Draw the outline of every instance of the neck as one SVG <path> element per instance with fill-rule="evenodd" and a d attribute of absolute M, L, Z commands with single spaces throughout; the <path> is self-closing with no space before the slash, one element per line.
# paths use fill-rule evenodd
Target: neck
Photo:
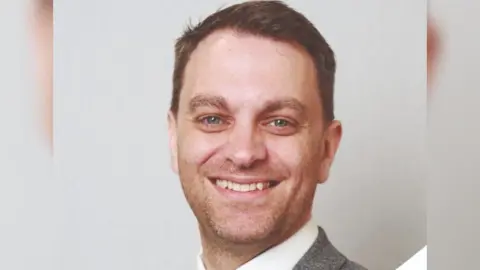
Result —
<path fill-rule="evenodd" d="M 207 240 L 202 239 L 202 246 L 203 250 L 202 255 L 202 259 L 206 269 L 209 270 L 234 270 L 254 258 L 264 250 L 268 249 L 269 247 L 265 245 L 252 245 L 248 244 L 241 245 L 237 244 L 221 243 L 214 241 Z"/>
<path fill-rule="evenodd" d="M 272 237 L 263 241 L 256 243 L 243 244 L 233 243 L 219 237 L 209 229 L 200 227 L 202 246 L 202 260 L 206 270 L 234 270 L 251 260 L 268 249 L 285 241 L 298 231 L 308 222 L 312 215 L 309 215 L 291 229 L 281 234 L 281 237 Z"/>

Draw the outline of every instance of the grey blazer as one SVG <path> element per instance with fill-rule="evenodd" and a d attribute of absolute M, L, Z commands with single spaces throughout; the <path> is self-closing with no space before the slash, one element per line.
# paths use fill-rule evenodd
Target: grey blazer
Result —
<path fill-rule="evenodd" d="M 330 242 L 324 230 L 320 227 L 318 227 L 319 231 L 318 237 L 314 243 L 296 265 L 293 270 L 367 270 L 367 269 L 354 262 L 349 260 L 334 247 Z"/>

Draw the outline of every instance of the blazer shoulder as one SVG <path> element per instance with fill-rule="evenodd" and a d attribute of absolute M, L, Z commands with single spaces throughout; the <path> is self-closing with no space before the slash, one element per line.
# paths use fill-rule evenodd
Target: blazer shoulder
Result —
<path fill-rule="evenodd" d="M 297 264 L 293 270 L 367 270 L 367 269 L 355 262 L 350 260 L 339 251 L 335 248 L 328 238 L 324 230 L 320 227 L 318 227 L 319 233 L 316 240 L 310 248 L 304 255 Z"/>
<path fill-rule="evenodd" d="M 344 264 L 340 267 L 340 270 L 368 270 L 368 269 L 355 262 L 351 261 L 347 259 Z"/>

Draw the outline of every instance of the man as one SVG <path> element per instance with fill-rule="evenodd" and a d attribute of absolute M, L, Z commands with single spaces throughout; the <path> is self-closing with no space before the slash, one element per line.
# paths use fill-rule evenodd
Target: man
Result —
<path fill-rule="evenodd" d="M 175 48 L 176 57 L 173 78 L 173 94 L 168 119 L 173 170 L 179 174 L 185 196 L 197 219 L 201 236 L 202 252 L 198 259 L 198 269 L 217 270 L 248 269 L 364 269 L 341 254 L 329 241 L 324 231 L 311 221 L 312 205 L 317 184 L 326 182 L 342 133 L 341 124 L 334 119 L 333 104 L 335 61 L 333 52 L 322 36 L 304 16 L 279 1 L 249 1 L 216 12 L 197 25 L 189 28 L 177 41 Z"/>

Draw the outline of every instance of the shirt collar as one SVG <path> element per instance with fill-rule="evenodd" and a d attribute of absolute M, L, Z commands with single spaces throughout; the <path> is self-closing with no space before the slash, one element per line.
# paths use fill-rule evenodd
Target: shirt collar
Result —
<path fill-rule="evenodd" d="M 314 243 L 318 235 L 318 228 L 311 218 L 299 231 L 282 243 L 269 249 L 240 267 L 236 270 L 255 270 L 262 269 L 291 270 Z M 200 253 L 197 257 L 197 270 L 206 270 L 202 261 Z"/>

